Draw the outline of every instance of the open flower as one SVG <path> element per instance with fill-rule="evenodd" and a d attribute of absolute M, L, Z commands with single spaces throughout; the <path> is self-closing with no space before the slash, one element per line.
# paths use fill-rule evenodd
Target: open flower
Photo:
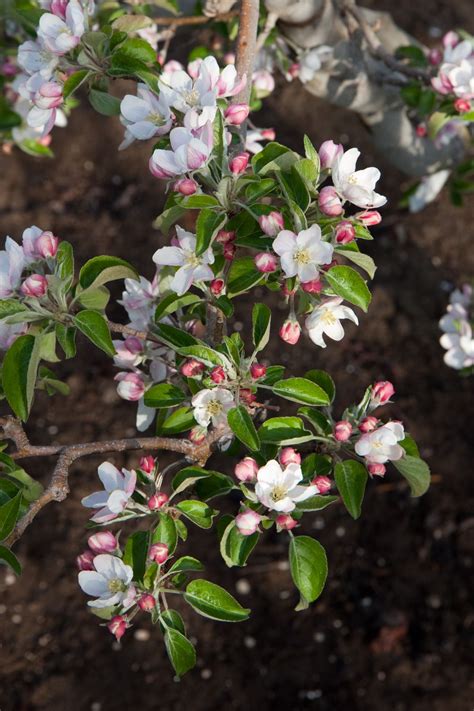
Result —
<path fill-rule="evenodd" d="M 352 148 L 335 158 L 332 168 L 332 179 L 337 192 L 344 199 L 361 208 L 375 208 L 380 207 L 387 202 L 386 197 L 375 192 L 375 186 L 381 175 L 379 170 L 374 167 L 370 167 L 363 170 L 356 171 L 356 164 L 357 160 L 360 155 L 360 151 L 356 148 Z"/>
<path fill-rule="evenodd" d="M 457 333 L 451 332 L 446 333 L 441 337 L 440 342 L 443 348 L 447 350 L 444 356 L 444 361 L 448 366 L 458 370 L 469 367 L 474 365 L 474 340 L 470 324 L 466 321 L 462 321 L 459 325 Z"/>
<path fill-rule="evenodd" d="M 159 178 L 170 178 L 200 169 L 206 164 L 212 151 L 213 143 L 212 124 L 208 122 L 200 129 L 196 130 L 184 127 L 177 127 L 170 132 L 170 141 L 172 150 L 156 149 L 150 158 L 149 167 L 152 174 Z"/>
<path fill-rule="evenodd" d="M 360 456 L 364 457 L 369 464 L 383 464 L 389 461 L 396 461 L 402 458 L 406 451 L 397 443 L 405 439 L 404 426 L 399 422 L 391 421 L 379 428 L 362 435 L 355 445 L 355 452 Z"/>
<path fill-rule="evenodd" d="M 46 80 L 50 79 L 58 63 L 58 56 L 52 53 L 47 49 L 38 41 L 27 40 L 18 47 L 18 55 L 17 59 L 19 65 L 27 74 L 31 75 L 38 73 Z"/>
<path fill-rule="evenodd" d="M 133 571 L 131 566 L 124 564 L 120 558 L 109 554 L 100 554 L 95 557 L 93 562 L 95 570 L 84 570 L 79 573 L 78 578 L 81 589 L 87 594 L 96 598 L 88 602 L 89 607 L 104 608 L 117 605 L 127 606 L 134 597 L 134 590 L 131 586 Z"/>
<path fill-rule="evenodd" d="M 179 267 L 169 287 L 179 295 L 186 293 L 194 282 L 201 281 L 208 281 L 213 279 L 214 275 L 210 266 L 214 261 L 214 256 L 211 248 L 209 248 L 200 256 L 196 256 L 196 236 L 178 226 L 176 228 L 179 246 L 168 246 L 158 249 L 153 256 L 153 261 L 159 265 L 175 266 Z"/>
<path fill-rule="evenodd" d="M 319 225 L 314 224 L 308 229 L 300 231 L 297 235 L 289 230 L 282 230 L 273 242 L 273 249 L 280 257 L 281 266 L 286 277 L 298 276 L 302 282 L 312 281 L 318 277 L 319 273 L 318 266 L 331 263 L 333 252 L 333 246 L 322 240 L 322 234 Z"/>
<path fill-rule="evenodd" d="M 306 83 L 312 80 L 321 67 L 323 63 L 327 62 L 331 57 L 333 51 L 331 47 L 324 45 L 313 49 L 312 49 L 304 53 L 300 58 L 298 76 L 302 83 Z"/>
<path fill-rule="evenodd" d="M 326 344 L 323 338 L 324 334 L 336 341 L 340 341 L 344 336 L 344 329 L 340 322 L 343 319 L 349 319 L 358 325 L 358 318 L 352 309 L 346 306 L 342 305 L 343 299 L 340 297 L 334 297 L 325 301 L 319 306 L 313 310 L 311 314 L 307 317 L 305 323 L 309 336 L 314 343 L 320 347 L 325 348 Z"/>
<path fill-rule="evenodd" d="M 257 481 L 255 492 L 260 502 L 268 508 L 283 513 L 288 513 L 295 509 L 296 503 L 301 502 L 312 496 L 318 494 L 318 488 L 314 486 L 300 486 L 303 477 L 301 466 L 295 463 L 289 464 L 284 470 L 276 460 L 270 460 L 266 465 L 260 468 L 257 474 Z"/>
<path fill-rule="evenodd" d="M 135 490 L 136 480 L 136 474 L 134 470 L 129 471 L 125 469 L 119 470 L 110 462 L 104 462 L 98 468 L 98 475 L 104 487 L 104 491 L 96 492 L 82 499 L 82 505 L 89 508 L 100 509 L 91 519 L 99 524 L 113 519 L 125 509 L 130 498 Z"/>
<path fill-rule="evenodd" d="M 0 299 L 7 298 L 12 295 L 19 286 L 22 272 L 26 261 L 22 247 L 9 237 L 6 237 L 5 244 L 5 250 L 0 251 Z"/>
<path fill-rule="evenodd" d="M 146 140 L 159 135 L 164 135 L 170 130 L 172 123 L 172 118 L 169 107 L 164 97 L 155 95 L 145 84 L 139 83 L 137 87 L 137 96 L 128 94 L 122 99 L 120 107 L 121 113 L 120 121 L 126 128 L 125 138 L 120 147 L 125 148 L 134 140 Z"/>
<path fill-rule="evenodd" d="M 213 389 L 207 389 L 199 391 L 192 399 L 193 413 L 197 423 L 203 427 L 208 427 L 211 422 L 214 427 L 227 423 L 227 412 L 235 405 L 234 398 L 231 392 L 223 388 L 218 387 Z"/>
<path fill-rule="evenodd" d="M 118 301 L 126 310 L 130 321 L 130 326 L 137 330 L 148 330 L 150 323 L 154 323 L 154 315 L 156 308 L 156 301 L 159 295 L 158 279 L 155 277 L 152 282 L 148 281 L 145 277 L 140 276 L 138 280 L 129 278 L 124 280 L 125 289 L 122 293 L 122 300 Z"/>
<path fill-rule="evenodd" d="M 86 24 L 84 11 L 78 0 L 69 0 L 65 13 L 65 20 L 52 13 L 46 13 L 42 15 L 39 22 L 38 37 L 44 44 L 46 48 L 55 54 L 62 55 L 74 49 L 80 42 L 80 40 L 86 29 Z"/>

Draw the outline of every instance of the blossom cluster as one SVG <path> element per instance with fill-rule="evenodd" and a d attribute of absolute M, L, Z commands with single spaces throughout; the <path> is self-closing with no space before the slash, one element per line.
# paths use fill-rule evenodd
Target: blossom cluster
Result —
<path fill-rule="evenodd" d="M 429 57 L 430 62 L 436 67 L 437 73 L 432 80 L 432 86 L 440 94 L 444 96 L 454 95 L 455 99 L 454 104 L 455 109 L 462 114 L 471 110 L 471 102 L 474 98 L 474 45 L 471 40 L 462 38 L 455 32 L 451 31 L 443 36 L 443 50 L 431 50 Z"/>
<path fill-rule="evenodd" d="M 447 312 L 439 321 L 439 326 L 443 333 L 440 339 L 441 346 L 446 350 L 444 361 L 448 366 L 457 370 L 464 370 L 468 373 L 472 371 L 474 364 L 473 318 L 472 314 L 473 304 L 473 288 L 467 284 L 460 289 L 454 290 L 451 294 Z"/>

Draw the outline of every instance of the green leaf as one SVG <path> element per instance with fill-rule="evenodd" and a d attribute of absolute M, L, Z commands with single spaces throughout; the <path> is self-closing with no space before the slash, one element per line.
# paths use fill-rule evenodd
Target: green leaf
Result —
<path fill-rule="evenodd" d="M 182 309 L 201 301 L 201 297 L 195 294 L 186 294 L 182 296 L 172 293 L 163 298 L 157 306 L 155 313 L 155 321 L 157 322 L 165 316 L 176 312 L 178 309 Z"/>
<path fill-rule="evenodd" d="M 337 488 L 348 511 L 355 520 L 360 516 L 362 503 L 368 478 L 368 474 L 366 468 L 359 462 L 355 460 L 346 460 L 337 464 L 335 468 L 335 479 Z"/>
<path fill-rule="evenodd" d="M 202 571 L 204 568 L 203 564 L 197 559 L 193 557 L 189 556 L 184 556 L 175 561 L 175 562 L 169 569 L 168 573 L 175 572 L 189 572 Z"/>
<path fill-rule="evenodd" d="M 12 298 L 0 300 L 0 320 L 6 318 L 15 314 L 24 312 L 28 312 L 28 308 L 16 299 Z"/>
<path fill-rule="evenodd" d="M 202 615 L 211 619 L 229 622 L 238 622 L 248 619 L 250 610 L 242 607 L 234 597 L 220 586 L 202 579 L 198 579 L 190 582 L 186 588 L 184 598 L 189 605 L 197 612 Z"/>
<path fill-rule="evenodd" d="M 33 335 L 23 335 L 16 339 L 5 354 L 2 371 L 3 387 L 7 401 L 14 412 L 21 420 L 26 421 L 32 404 L 39 362 L 39 341 Z"/>
<path fill-rule="evenodd" d="M 193 500 L 185 500 L 176 505 L 176 508 L 187 518 L 200 527 L 206 529 L 211 528 L 213 519 L 217 512 L 210 508 L 205 502 L 197 500 Z"/>
<path fill-rule="evenodd" d="M 179 205 L 172 205 L 166 209 L 154 220 L 153 225 L 154 228 L 161 231 L 165 235 L 167 235 L 170 229 L 186 212 L 186 208 Z"/>
<path fill-rule="evenodd" d="M 306 158 L 310 160 L 315 163 L 319 167 L 320 160 L 319 159 L 319 155 L 316 149 L 307 135 L 304 135 L 304 144 L 305 154 Z"/>
<path fill-rule="evenodd" d="M 60 242 L 56 256 L 56 268 L 55 273 L 62 281 L 72 280 L 74 273 L 74 257 L 72 245 L 66 241 Z"/>
<path fill-rule="evenodd" d="M 21 565 L 15 554 L 11 550 L 4 546 L 0 544 L 0 564 L 2 561 L 5 563 L 15 572 L 17 576 L 20 576 L 22 571 Z"/>
<path fill-rule="evenodd" d="M 303 476 L 305 481 L 311 480 L 316 476 L 325 476 L 329 475 L 332 469 L 332 460 L 326 456 L 314 453 L 311 453 L 303 460 L 302 465 Z"/>
<path fill-rule="evenodd" d="M 173 667 L 178 677 L 182 676 L 188 671 L 194 667 L 196 663 L 196 652 L 194 647 L 190 641 L 179 631 L 169 626 L 164 635 L 164 639 L 167 653 Z"/>
<path fill-rule="evenodd" d="M 189 430 L 196 425 L 192 409 L 188 407 L 183 407 L 176 410 L 169 415 L 161 425 L 161 434 L 164 436 L 168 436 L 181 433 Z"/>
<path fill-rule="evenodd" d="M 248 536 L 241 535 L 236 526 L 233 518 L 226 527 L 222 535 L 220 543 L 220 551 L 222 556 L 228 567 L 239 566 L 245 566 L 247 560 L 258 541 L 259 535 L 258 531 Z"/>
<path fill-rule="evenodd" d="M 256 353 L 257 352 L 263 350 L 269 341 L 271 318 L 271 312 L 267 305 L 261 304 L 255 304 L 252 311 L 252 335 Z"/>
<path fill-rule="evenodd" d="M 146 40 L 139 38 L 130 38 L 120 45 L 120 47 L 115 54 L 120 53 L 120 56 L 125 55 L 134 60 L 145 63 L 156 63 L 156 51 Z"/>
<path fill-rule="evenodd" d="M 164 383 L 155 384 L 145 392 L 144 400 L 145 406 L 158 409 L 165 408 L 174 407 L 182 403 L 187 397 L 183 391 L 179 388 L 170 383 L 162 382 Z"/>
<path fill-rule="evenodd" d="M 325 584 L 328 570 L 326 553 L 321 544 L 313 538 L 306 536 L 296 536 L 291 539 L 289 553 L 291 575 L 294 583 L 306 602 L 313 602 L 320 596 Z"/>
<path fill-rule="evenodd" d="M 4 97 L 0 95 L 0 131 L 7 131 L 13 128 L 22 124 L 22 117 L 10 107 L 8 101 Z"/>
<path fill-rule="evenodd" d="M 19 513 L 22 496 L 20 491 L 11 499 L 0 506 L 0 541 L 4 541 L 14 529 Z"/>
<path fill-rule="evenodd" d="M 259 436 L 262 442 L 267 443 L 275 443 L 283 445 L 297 444 L 309 441 L 313 438 L 312 433 L 304 428 L 303 421 L 297 417 L 277 417 L 267 419 L 261 426 L 258 431 Z"/>
<path fill-rule="evenodd" d="M 326 272 L 325 276 L 328 282 L 336 294 L 342 297 L 351 303 L 359 307 L 366 312 L 371 300 L 371 295 L 366 283 L 360 275 L 353 268 L 346 266 L 335 266 Z"/>
<path fill-rule="evenodd" d="M 252 158 L 252 163 L 255 173 L 264 175 L 271 171 L 277 172 L 281 170 L 288 170 L 291 166 L 298 158 L 297 154 L 292 151 L 288 148 L 276 142 L 271 142 L 261 151 Z"/>
<path fill-rule="evenodd" d="M 44 145 L 35 139 L 25 139 L 18 145 L 21 150 L 29 155 L 36 157 L 43 157 L 54 158 L 54 153 L 48 146 Z"/>
<path fill-rule="evenodd" d="M 391 462 L 408 482 L 410 486 L 412 496 L 417 497 L 422 496 L 428 490 L 430 483 L 430 470 L 428 464 L 423 460 L 416 456 L 406 455 L 401 460 Z"/>
<path fill-rule="evenodd" d="M 123 32 L 130 33 L 136 32 L 138 30 L 148 27 L 154 23 L 151 18 L 144 15 L 121 15 L 112 22 L 112 27 L 116 30 Z"/>
<path fill-rule="evenodd" d="M 183 491 L 187 488 L 194 485 L 197 481 L 210 476 L 215 472 L 196 466 L 189 466 L 179 471 L 172 480 L 172 488 L 175 493 L 179 493 Z"/>
<path fill-rule="evenodd" d="M 332 425 L 329 419 L 319 410 L 313 407 L 305 406 L 298 409 L 297 414 L 305 418 L 313 427 L 318 435 L 326 436 L 332 433 Z"/>
<path fill-rule="evenodd" d="M 123 562 L 133 568 L 134 580 L 142 581 L 145 573 L 148 553 L 148 532 L 144 531 L 138 531 L 131 535 L 126 542 L 123 559 Z"/>
<path fill-rule="evenodd" d="M 197 344 L 196 345 L 186 346 L 179 349 L 179 354 L 189 357 L 195 358 L 210 366 L 221 365 L 228 369 L 231 367 L 229 360 L 221 353 L 205 345 Z"/>
<path fill-rule="evenodd" d="M 66 358 L 71 358 L 75 356 L 76 352 L 75 338 L 76 334 L 76 329 L 72 327 L 68 327 L 62 324 L 57 323 L 56 328 L 56 334 L 58 342 L 63 350 Z"/>
<path fill-rule="evenodd" d="M 369 255 L 356 251 L 349 249 L 345 249 L 339 246 L 335 251 L 354 263 L 358 266 L 366 271 L 370 278 L 373 279 L 377 268 L 373 259 Z"/>
<path fill-rule="evenodd" d="M 64 99 L 65 99 L 72 95 L 80 86 L 87 78 L 92 72 L 88 69 L 82 69 L 77 71 L 72 74 L 70 74 L 63 86 L 63 95 Z"/>
<path fill-rule="evenodd" d="M 227 218 L 225 214 L 219 213 L 211 209 L 205 208 L 200 212 L 196 222 L 196 255 L 198 256 L 202 254 L 208 249 L 217 233 L 222 227 L 226 221 Z"/>
<path fill-rule="evenodd" d="M 295 377 L 277 381 L 273 386 L 273 392 L 283 398 L 299 403 L 311 405 L 328 405 L 330 402 L 329 396 L 321 386 L 311 380 L 299 377 Z"/>
<path fill-rule="evenodd" d="M 185 197 L 177 198 L 179 205 L 188 209 L 199 209 L 217 207 L 221 208 L 219 201 L 215 197 L 211 195 L 201 194 L 196 194 Z"/>
<path fill-rule="evenodd" d="M 180 614 L 175 610 L 169 609 L 163 611 L 160 616 L 160 626 L 164 634 L 166 628 L 170 627 L 177 630 L 183 634 L 185 634 L 185 627 L 184 622 Z"/>
<path fill-rule="evenodd" d="M 172 555 L 176 549 L 177 541 L 177 532 L 175 523 L 172 517 L 168 514 L 160 513 L 160 520 L 158 525 L 155 529 L 152 536 L 152 543 L 163 543 L 167 545 L 169 550 L 169 554 Z"/>
<path fill-rule="evenodd" d="M 219 496 L 228 494 L 234 487 L 234 481 L 229 477 L 221 473 L 212 471 L 208 477 L 203 478 L 196 482 L 196 492 L 200 499 L 207 501 L 216 497 Z"/>
<path fill-rule="evenodd" d="M 263 379 L 259 381 L 261 384 L 270 385 L 274 385 L 277 381 L 281 380 L 284 374 L 285 370 L 285 366 L 276 365 L 272 365 L 267 367 L 266 375 Z"/>
<path fill-rule="evenodd" d="M 111 337 L 108 325 L 104 317 L 96 311 L 84 310 L 74 316 L 74 324 L 91 342 L 110 356 L 114 356 L 116 352 Z"/>
<path fill-rule="evenodd" d="M 247 291 L 263 280 L 264 274 L 256 268 L 253 258 L 249 256 L 233 260 L 228 274 L 227 291 L 227 295 L 231 298 Z"/>
<path fill-rule="evenodd" d="M 90 288 L 79 294 L 78 300 L 82 306 L 83 306 L 87 309 L 102 311 L 106 308 L 110 298 L 110 293 L 106 287 L 102 286 L 96 288 Z"/>
<path fill-rule="evenodd" d="M 106 92 L 100 91 L 96 89 L 90 89 L 89 96 L 89 102 L 96 111 L 102 115 L 110 116 L 120 115 L 120 101 L 118 98 L 111 95 Z"/>
<path fill-rule="evenodd" d="M 339 500 L 339 497 L 331 495 L 316 495 L 305 500 L 299 503 L 297 503 L 296 507 L 298 511 L 305 512 L 321 510 L 332 504 Z"/>
<path fill-rule="evenodd" d="M 251 417 L 244 406 L 240 406 L 230 409 L 227 416 L 229 426 L 238 439 L 252 451 L 258 451 L 260 448 L 260 440 Z"/>
<path fill-rule="evenodd" d="M 156 327 L 156 331 L 161 339 L 167 344 L 174 348 L 182 348 L 193 345 L 197 345 L 198 343 L 197 339 L 187 332 L 164 323 L 159 323 Z"/>
<path fill-rule="evenodd" d="M 333 379 L 326 371 L 317 369 L 313 369 L 305 372 L 305 378 L 306 378 L 319 385 L 326 393 L 329 399 L 329 402 L 332 403 L 334 399 L 336 391 L 335 384 Z"/>
<path fill-rule="evenodd" d="M 81 269 L 79 275 L 79 282 L 83 290 L 93 287 L 95 288 L 114 280 L 129 278 L 138 279 L 138 273 L 133 266 L 126 261 L 117 257 L 103 255 L 88 260 Z"/>

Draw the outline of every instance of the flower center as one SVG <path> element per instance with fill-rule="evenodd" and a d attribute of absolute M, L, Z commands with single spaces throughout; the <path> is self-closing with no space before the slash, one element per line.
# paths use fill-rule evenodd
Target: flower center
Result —
<path fill-rule="evenodd" d="M 211 400 L 207 405 L 207 411 L 210 416 L 213 417 L 220 414 L 221 413 L 223 408 L 221 402 L 217 400 Z"/>
<path fill-rule="evenodd" d="M 109 580 L 108 584 L 108 588 L 111 593 L 123 592 L 126 590 L 126 586 L 123 581 L 117 578 Z"/>
<path fill-rule="evenodd" d="M 277 502 L 283 499 L 287 496 L 287 490 L 284 486 L 280 485 L 276 485 L 273 489 L 270 495 L 270 499 L 271 498 L 273 502 Z"/>
<path fill-rule="evenodd" d="M 201 259 L 194 252 L 190 251 L 184 250 L 185 265 L 186 267 L 195 268 L 201 265 Z"/>
<path fill-rule="evenodd" d="M 357 177 L 354 175 L 356 174 L 352 174 L 348 177 L 347 182 L 353 185 L 357 185 Z"/>
<path fill-rule="evenodd" d="M 322 313 L 321 316 L 321 320 L 327 325 L 333 325 L 337 322 L 337 318 L 334 315 L 329 309 L 325 309 Z"/>
<path fill-rule="evenodd" d="M 151 112 L 148 117 L 149 121 L 154 124 L 158 126 L 162 126 L 164 122 L 164 118 L 160 113 L 156 112 Z"/>
<path fill-rule="evenodd" d="M 306 249 L 297 249 L 294 254 L 294 261 L 295 261 L 299 264 L 307 264 L 311 262 L 311 258 L 308 250 Z"/>
<path fill-rule="evenodd" d="M 184 93 L 184 98 L 186 102 L 190 107 L 194 107 L 198 105 L 199 103 L 200 97 L 199 93 L 197 89 L 193 89 Z"/>

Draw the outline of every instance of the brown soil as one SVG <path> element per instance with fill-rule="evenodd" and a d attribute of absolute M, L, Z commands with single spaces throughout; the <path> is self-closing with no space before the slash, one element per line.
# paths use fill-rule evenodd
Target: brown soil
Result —
<path fill-rule="evenodd" d="M 225 586 L 254 610 L 248 623 L 221 625 L 187 613 L 188 625 L 197 641 L 199 666 L 178 684 L 173 679 L 158 631 L 141 620 L 119 648 L 87 612 L 84 597 L 76 583 L 75 557 L 85 543 L 87 514 L 79 500 L 96 485 L 95 459 L 76 464 L 71 478 L 72 493 L 65 503 L 45 508 L 16 549 L 26 569 L 20 580 L 0 572 L 1 711 L 51 710 L 122 711 L 129 708 L 206 711 L 224 708 L 342 711 L 348 708 L 367 711 L 470 711 L 474 699 L 472 580 L 474 537 L 472 466 L 472 382 L 443 366 L 437 322 L 447 303 L 447 285 L 461 282 L 474 274 L 472 239 L 473 207 L 453 208 L 445 196 L 419 216 L 409 216 L 395 207 L 404 179 L 373 153 L 369 137 L 353 115 L 329 109 L 293 86 L 284 86 L 257 120 L 260 125 L 277 125 L 279 139 L 299 149 L 303 130 L 318 144 L 329 136 L 360 147 L 367 165 L 377 164 L 384 171 L 382 188 L 392 199 L 369 250 L 377 262 L 373 304 L 358 328 L 350 328 L 343 342 L 318 351 L 304 340 L 293 349 L 274 344 L 275 358 L 299 373 L 310 367 L 325 367 L 336 377 L 340 408 L 359 397 L 365 385 L 378 378 L 393 380 L 398 393 L 391 414 L 404 420 L 432 466 L 436 481 L 423 499 L 411 499 L 395 471 L 369 485 L 362 518 L 354 523 L 339 506 L 306 521 L 303 529 L 321 539 L 330 560 L 329 582 L 319 602 L 306 612 L 294 613 L 296 597 L 290 581 L 282 537 L 270 536 L 254 553 L 247 568 L 228 571 L 218 554 L 213 533 L 194 532 L 188 549 L 204 560 L 209 578 Z M 123 132 L 113 120 L 102 119 L 85 106 L 74 113 L 69 130 L 55 131 L 56 160 L 44 163 L 19 154 L 2 159 L 1 232 L 19 238 L 23 229 L 34 222 L 73 242 L 79 262 L 101 252 L 126 256 L 150 276 L 151 255 L 162 238 L 150 228 L 164 198 L 147 169 L 147 148 L 140 145 L 120 154 L 115 151 Z M 116 397 L 111 363 L 83 345 L 80 370 L 73 361 L 60 368 L 71 387 L 70 399 L 38 399 L 29 428 L 32 442 L 70 442 L 133 434 L 133 408 Z M 396 20 L 425 37 L 428 22 L 446 29 L 459 25 L 468 27 L 470 2 L 447 3 L 433 0 L 413 6 L 407 2 L 396 3 Z M 29 466 L 32 475 L 47 478 L 48 463 L 34 461 Z M 275 320 L 283 320 L 285 313 L 274 300 Z M 134 464 L 135 454 L 114 461 Z M 391 8 L 392 2 L 372 2 L 372 6 Z M 238 317 L 245 321 L 246 305 L 242 303 Z"/>

